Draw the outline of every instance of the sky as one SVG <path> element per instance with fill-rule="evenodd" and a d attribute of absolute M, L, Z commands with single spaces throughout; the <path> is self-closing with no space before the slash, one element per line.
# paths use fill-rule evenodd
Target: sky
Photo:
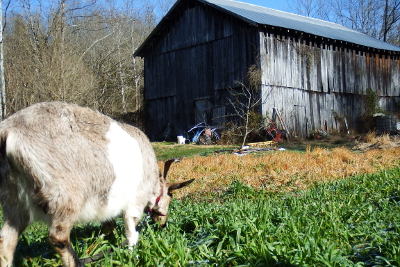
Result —
<path fill-rule="evenodd" d="M 286 0 L 238 0 L 238 1 L 247 3 L 260 6 L 271 8 L 283 11 L 289 11 L 289 8 Z"/>
<path fill-rule="evenodd" d="M 279 10 L 293 13 L 293 12 L 290 8 L 288 2 L 293 2 L 293 0 L 234 0 L 255 5 Z M 166 2 L 167 2 L 172 6 L 177 0 L 166 0 Z M 149 0 L 152 2 L 157 6 L 157 1 L 159 0 Z M 116 2 L 120 1 L 122 0 L 116 0 L 118 1 Z M 156 14 L 157 12 L 157 7 L 156 9 Z M 163 2 L 163 0 L 160 1 Z"/>

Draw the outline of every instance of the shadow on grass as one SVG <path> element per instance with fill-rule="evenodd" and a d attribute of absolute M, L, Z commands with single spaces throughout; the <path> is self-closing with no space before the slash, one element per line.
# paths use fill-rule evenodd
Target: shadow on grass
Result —
<path fill-rule="evenodd" d="M 55 251 L 48 238 L 48 227 L 40 223 L 34 223 L 19 237 L 19 241 L 15 253 L 15 266 L 22 266 L 24 261 L 30 261 L 36 258 L 40 258 L 48 260 L 57 260 L 58 262 L 59 256 Z M 93 224 L 95 223 L 82 226 L 78 225 L 73 228 L 70 235 L 73 246 L 83 246 L 82 244 L 91 239 L 97 239 L 101 233 L 101 224 Z M 113 238 L 109 238 L 110 243 L 115 243 L 116 241 L 115 237 Z"/>

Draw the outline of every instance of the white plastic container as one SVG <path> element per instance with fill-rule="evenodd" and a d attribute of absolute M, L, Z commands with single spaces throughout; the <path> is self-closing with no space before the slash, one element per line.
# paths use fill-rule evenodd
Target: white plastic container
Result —
<path fill-rule="evenodd" d="M 185 141 L 187 139 L 182 136 L 177 136 L 177 143 L 180 144 L 185 144 Z"/>

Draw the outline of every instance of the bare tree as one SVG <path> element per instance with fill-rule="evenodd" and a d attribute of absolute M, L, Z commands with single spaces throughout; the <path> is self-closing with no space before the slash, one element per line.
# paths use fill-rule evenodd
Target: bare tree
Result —
<path fill-rule="evenodd" d="M 21 1 L 19 13 L 13 14 L 5 37 L 8 41 L 5 50 L 7 57 L 5 62 L 8 88 L 8 98 L 7 102 L 11 113 L 37 101 L 55 100 L 85 104 L 85 100 L 93 93 L 94 78 L 84 63 L 80 61 L 73 41 L 70 34 L 71 30 L 70 19 L 76 14 L 86 7 L 84 2 L 80 3 L 62 0 L 44 3 L 38 2 L 34 7 L 29 1 Z"/>
<path fill-rule="evenodd" d="M 379 27 L 381 19 L 382 13 L 380 12 L 381 8 L 377 0 L 342 0 L 334 2 L 334 1 L 329 3 L 332 8 L 333 14 L 332 16 L 334 21 L 350 28 L 366 34 L 376 38 L 379 38 L 380 27 Z"/>
<path fill-rule="evenodd" d="M 261 70 L 256 65 L 252 65 L 248 70 L 247 75 L 247 83 L 239 82 L 236 83 L 240 86 L 236 88 L 228 88 L 230 96 L 228 100 L 234 112 L 228 116 L 234 119 L 238 119 L 239 121 L 235 130 L 239 131 L 242 139 L 241 147 L 244 146 L 250 134 L 260 129 L 262 117 L 257 110 L 262 103 L 261 86 Z"/>
<path fill-rule="evenodd" d="M 2 4 L 2 0 L 0 0 L 0 20 L 1 24 L 0 31 L 0 107 L 0 113 L 1 119 L 4 119 L 6 110 L 5 111 L 6 105 L 6 93 L 5 89 L 4 68 L 4 63 L 3 34 L 3 25 Z"/>
<path fill-rule="evenodd" d="M 381 30 L 381 34 L 380 38 L 384 41 L 389 41 L 398 45 L 399 45 L 399 39 L 398 32 L 396 32 L 396 28 L 400 27 L 399 26 L 400 16 L 400 1 L 398 0 L 385 0 L 385 4 L 384 4 L 382 24 Z"/>
<path fill-rule="evenodd" d="M 85 1 L 65 0 L 41 1 L 19 0 L 19 7 L 12 16 L 10 25 L 5 35 L 8 45 L 4 48 L 8 58 L 5 63 L 9 96 L 7 104 L 10 108 L 11 113 L 31 104 L 40 101 L 57 100 L 76 103 L 98 109 L 110 115 L 133 112 L 142 106 L 142 97 L 143 61 L 131 57 L 135 50 L 154 27 L 155 23 L 154 7 L 150 5 L 138 8 L 138 2 L 128 1 L 118 1 L 117 7 L 110 1 L 108 7 L 106 1 Z"/>
<path fill-rule="evenodd" d="M 121 10 L 113 6 L 107 7 L 100 10 L 96 20 L 91 22 L 93 25 L 101 25 L 103 28 L 94 31 L 78 33 L 77 39 L 85 38 L 91 44 L 90 49 L 85 52 L 82 58 L 90 67 L 98 82 L 99 91 L 97 96 L 98 108 L 106 113 L 119 115 L 122 113 L 128 113 L 135 112 L 141 108 L 142 104 L 142 96 L 143 64 L 142 60 L 133 57 L 133 53 L 155 26 L 155 18 L 151 6 L 138 10 L 134 9 L 132 1 L 123 1 Z"/>
<path fill-rule="evenodd" d="M 400 0 L 314 0 L 291 0 L 291 2 L 294 7 L 292 11 L 299 14 L 335 22 L 373 37 L 398 45 L 400 39 L 398 30 L 400 26 Z"/>
<path fill-rule="evenodd" d="M 329 13 L 326 7 L 326 1 L 322 0 L 295 0 L 293 4 L 291 5 L 291 9 L 290 11 L 300 15 L 317 18 L 322 19 L 327 19 L 329 15 Z"/>
<path fill-rule="evenodd" d="M 173 0 L 157 0 L 157 6 L 160 12 L 161 16 L 163 16 L 167 14 L 167 13 L 175 2 L 177 1 Z"/>

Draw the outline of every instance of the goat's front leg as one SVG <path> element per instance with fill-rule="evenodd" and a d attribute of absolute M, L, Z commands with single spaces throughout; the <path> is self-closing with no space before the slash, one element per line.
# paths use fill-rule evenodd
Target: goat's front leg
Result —
<path fill-rule="evenodd" d="M 128 243 L 129 249 L 131 249 L 132 250 L 134 245 L 136 245 L 139 237 L 139 233 L 137 227 L 141 219 L 141 217 L 139 216 L 134 216 L 130 215 L 127 213 L 125 213 L 124 216 L 125 230 L 126 236 Z"/>
<path fill-rule="evenodd" d="M 56 251 L 61 257 L 64 267 L 83 267 L 83 265 L 80 261 L 75 252 L 74 252 L 70 243 L 70 233 L 72 226 L 65 223 L 59 223 L 61 222 L 55 223 L 53 222 L 50 229 L 49 238 L 50 242 L 54 247 Z"/>

